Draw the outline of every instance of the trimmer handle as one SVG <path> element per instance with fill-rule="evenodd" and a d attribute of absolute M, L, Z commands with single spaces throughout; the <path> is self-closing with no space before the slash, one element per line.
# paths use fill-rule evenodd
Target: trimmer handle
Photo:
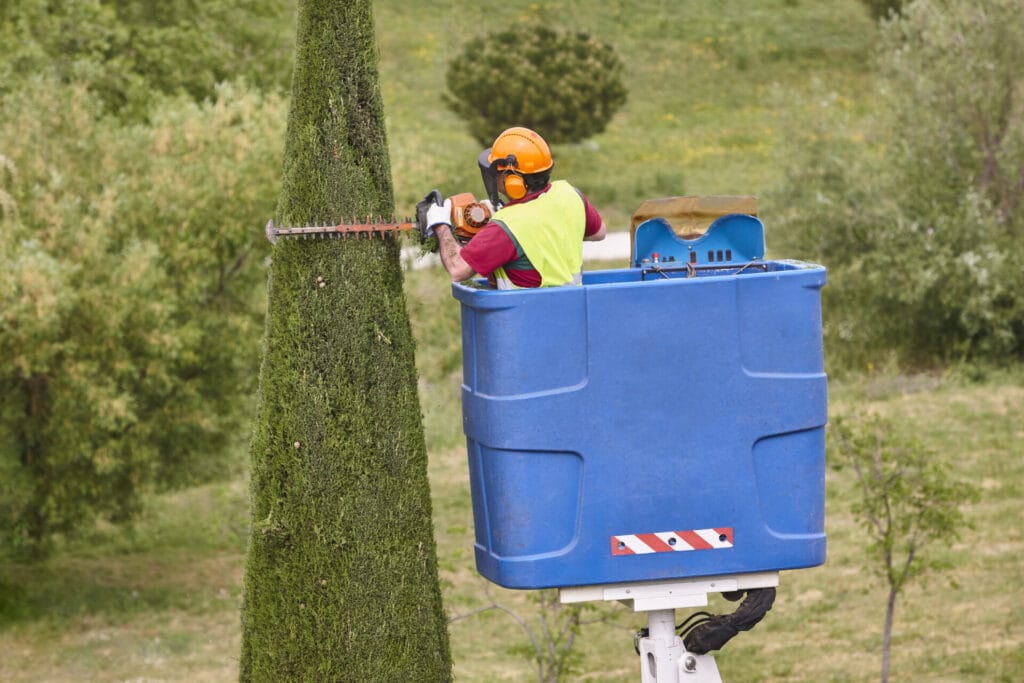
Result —
<path fill-rule="evenodd" d="M 444 203 L 444 198 L 439 190 L 434 189 L 425 196 L 424 199 L 416 204 L 416 226 L 420 233 L 427 237 L 428 227 L 426 221 L 426 214 L 430 207 L 435 205 L 439 206 Z"/>

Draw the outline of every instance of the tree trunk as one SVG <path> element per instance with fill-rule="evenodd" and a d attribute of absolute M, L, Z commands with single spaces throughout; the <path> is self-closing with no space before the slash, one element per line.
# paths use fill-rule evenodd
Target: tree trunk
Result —
<path fill-rule="evenodd" d="M 452 679 L 447 629 L 439 585 L 411 329 L 405 308 L 398 242 L 390 239 L 280 241 L 273 250 L 268 291 L 268 309 L 257 418 L 251 447 L 253 524 L 245 577 L 240 678 L 244 681 L 314 680 L 319 681 L 444 681 Z M 284 182 L 278 212 L 284 223 L 329 222 L 343 217 L 390 214 L 393 200 L 380 94 L 377 80 L 373 18 L 370 0 L 300 0 L 293 100 L 286 141 Z"/>
<path fill-rule="evenodd" d="M 21 425 L 21 447 L 20 462 L 34 483 L 31 503 L 25 507 L 24 517 L 26 540 L 23 550 L 30 560 L 42 560 L 49 550 L 47 542 L 52 531 L 45 512 L 52 495 L 52 484 L 45 457 L 45 449 L 42 442 L 46 427 L 48 399 L 48 379 L 42 375 L 34 374 L 21 379 L 21 386 L 25 399 L 25 419 Z"/>
<path fill-rule="evenodd" d="M 881 672 L 881 683 L 888 683 L 890 663 L 891 639 L 895 607 L 898 591 L 894 588 L 890 588 L 886 608 L 885 620 L 883 636 L 882 671 Z"/>

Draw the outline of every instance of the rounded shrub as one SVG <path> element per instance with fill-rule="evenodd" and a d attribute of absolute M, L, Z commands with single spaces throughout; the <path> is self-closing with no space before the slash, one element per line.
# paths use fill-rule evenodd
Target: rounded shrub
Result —
<path fill-rule="evenodd" d="M 485 147 L 503 130 L 512 126 L 525 126 L 537 130 L 551 143 L 578 142 L 603 131 L 612 117 L 626 101 L 626 90 L 622 80 L 622 64 L 610 45 L 600 42 L 583 32 L 562 32 L 531 24 L 523 24 L 473 39 L 449 64 L 446 79 L 448 91 L 444 98 L 445 104 L 466 123 L 472 136 Z"/>

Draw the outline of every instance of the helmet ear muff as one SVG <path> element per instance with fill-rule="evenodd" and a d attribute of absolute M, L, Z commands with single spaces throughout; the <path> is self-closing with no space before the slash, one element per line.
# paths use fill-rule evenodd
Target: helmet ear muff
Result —
<path fill-rule="evenodd" d="M 504 174 L 503 184 L 504 188 L 504 193 L 509 199 L 516 200 L 523 198 L 527 193 L 526 182 L 520 173 L 513 171 L 509 171 Z"/>

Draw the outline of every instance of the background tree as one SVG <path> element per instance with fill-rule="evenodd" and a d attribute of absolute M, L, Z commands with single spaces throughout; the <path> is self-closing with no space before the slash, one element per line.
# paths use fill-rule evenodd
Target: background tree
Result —
<path fill-rule="evenodd" d="M 941 564 L 923 553 L 930 544 L 958 539 L 966 521 L 959 507 L 977 497 L 977 490 L 971 485 L 953 480 L 947 467 L 938 456 L 916 440 L 899 436 L 893 426 L 880 418 L 861 418 L 850 421 L 841 417 L 834 420 L 831 432 L 838 458 L 832 465 L 837 469 L 851 468 L 859 494 L 852 510 L 871 538 L 867 548 L 871 569 L 883 577 L 888 588 L 884 623 L 881 680 L 886 683 L 889 678 L 892 631 L 897 598 L 909 582 Z"/>
<path fill-rule="evenodd" d="M 527 601 L 537 607 L 532 616 L 524 616 L 506 605 L 498 603 L 491 594 L 491 586 L 484 580 L 483 591 L 490 603 L 467 613 L 452 616 L 451 622 L 461 621 L 492 610 L 504 613 L 521 628 L 529 642 L 512 646 L 510 651 L 523 656 L 535 664 L 538 683 L 560 683 L 581 672 L 582 655 L 576 647 L 583 623 L 581 616 L 585 610 L 600 610 L 592 604 L 561 604 L 557 589 L 534 590 L 527 593 Z M 594 621 L 604 621 L 603 617 Z"/>
<path fill-rule="evenodd" d="M 826 292 L 826 340 L 838 365 L 862 365 L 891 351 L 902 364 L 913 366 L 979 360 L 1003 362 L 1024 357 L 1024 251 L 1018 248 L 1024 229 L 1024 85 L 1018 65 L 1024 61 L 1024 23 L 1015 0 L 998 0 L 980 5 L 949 0 L 919 0 L 904 7 L 903 17 L 885 24 L 878 64 L 886 101 L 866 135 L 844 125 L 842 108 L 827 94 L 820 96 L 828 122 L 822 126 L 801 122 L 798 137 L 805 146 L 778 201 L 786 219 L 786 228 L 775 232 L 787 246 L 829 265 L 832 285 Z"/>
<path fill-rule="evenodd" d="M 21 0 L 0 4 L 0 42 L 6 46 L 0 64 L 0 95 L 15 90 L 25 74 L 52 73 L 59 83 L 82 83 L 101 100 L 103 110 L 134 120 L 146 117 L 155 93 L 170 94 L 185 93 L 197 102 L 213 97 L 216 84 L 243 74 L 250 84 L 262 90 L 283 92 L 287 87 L 290 64 L 290 36 L 282 36 L 279 27 L 286 24 L 293 4 L 258 0 L 169 0 L 157 3 L 140 0 L 102 0 L 95 2 L 54 2 L 50 0 Z"/>
<path fill-rule="evenodd" d="M 253 527 L 245 574 L 241 680 L 443 681 L 452 678 L 446 620 L 441 602 L 411 330 L 405 307 L 398 243 L 392 239 L 281 241 L 273 251 L 268 293 L 269 303 L 257 420 L 252 445 Z M 370 1 L 307 0 L 299 3 L 292 107 L 287 130 L 283 186 L 277 211 L 286 223 L 336 220 L 342 216 L 390 214 L 392 192 L 381 97 L 378 85 L 373 18 Z"/>
<path fill-rule="evenodd" d="M 550 143 L 577 142 L 601 133 L 626 100 L 626 90 L 622 82 L 622 66 L 613 48 L 583 32 L 562 32 L 534 24 L 521 24 L 471 40 L 449 65 L 446 77 L 448 91 L 444 98 L 446 105 L 466 123 L 472 136 L 483 146 L 488 146 L 501 131 L 512 126 L 520 125 L 539 130 Z"/>
<path fill-rule="evenodd" d="M 83 84 L 67 86 L 51 75 L 37 74 L 0 100 L 0 143 L 7 200 L 0 221 L 0 440 L 0 508 L 7 523 L 0 525 L 0 542 L 38 556 L 46 550 L 54 532 L 71 533 L 100 517 L 127 520 L 139 509 L 140 494 L 149 488 L 201 482 L 230 471 L 232 448 L 246 416 L 244 396 L 252 381 L 258 343 L 258 307 L 250 294 L 262 275 L 259 255 L 266 247 L 252 229 L 276 179 L 270 144 L 283 119 L 283 101 L 225 85 L 204 105 L 178 95 L 152 104 L 149 123 L 126 127 L 103 114 L 103 102 Z"/>

